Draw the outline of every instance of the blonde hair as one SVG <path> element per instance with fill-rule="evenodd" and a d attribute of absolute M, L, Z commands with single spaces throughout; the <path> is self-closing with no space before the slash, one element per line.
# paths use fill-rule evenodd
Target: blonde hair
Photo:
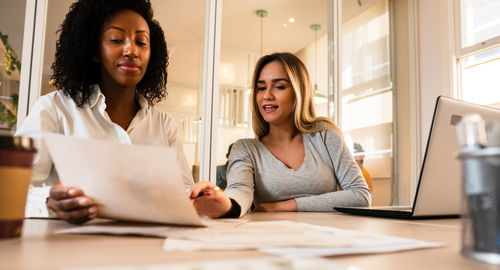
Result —
<path fill-rule="evenodd" d="M 256 94 L 257 82 L 260 76 L 262 69 L 268 64 L 275 61 L 279 61 L 290 79 L 295 97 L 295 103 L 293 115 L 295 127 L 301 132 L 308 133 L 324 130 L 334 130 L 342 134 L 337 125 L 329 118 L 321 116 L 316 116 L 314 107 L 313 92 L 309 74 L 306 67 L 300 59 L 291 53 L 274 53 L 260 58 L 256 65 L 253 76 L 252 85 L 252 110 L 253 128 L 256 135 L 260 137 L 267 135 L 269 132 L 269 124 L 265 121 L 260 113 L 256 99 Z"/>

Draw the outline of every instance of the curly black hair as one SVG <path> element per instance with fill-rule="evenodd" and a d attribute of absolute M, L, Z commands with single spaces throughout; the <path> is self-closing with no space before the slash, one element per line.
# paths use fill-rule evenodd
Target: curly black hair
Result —
<path fill-rule="evenodd" d="M 151 105 L 163 100 L 167 94 L 166 88 L 168 59 L 167 48 L 164 33 L 159 23 L 154 19 L 151 4 L 149 0 L 80 0 L 72 4 L 63 23 L 58 31 L 60 35 L 56 45 L 55 62 L 51 65 L 53 72 L 51 78 L 57 88 L 62 89 L 64 93 L 72 98 L 79 107 L 83 107 L 89 100 L 91 93 L 90 85 L 100 83 L 100 65 L 93 60 L 98 50 L 99 36 L 102 25 L 107 17 L 121 10 L 133 10 L 142 16 L 148 24 L 150 31 L 150 47 L 151 53 L 149 63 L 144 76 L 136 87 L 136 92 L 143 95 Z"/>

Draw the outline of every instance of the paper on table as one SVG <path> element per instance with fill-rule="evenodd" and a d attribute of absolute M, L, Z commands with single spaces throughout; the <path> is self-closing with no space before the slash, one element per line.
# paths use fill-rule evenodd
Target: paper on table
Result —
<path fill-rule="evenodd" d="M 266 257 L 256 257 L 258 258 L 231 259 L 204 261 L 199 260 L 179 263 L 159 264 L 115 266 L 67 267 L 61 269 L 64 270 L 161 270 L 218 270 L 222 269 L 243 270 L 253 269 L 268 270 L 302 270 L 306 269 L 325 270 L 356 270 L 360 269 L 351 265 L 344 264 L 331 260 L 316 258 L 292 258 Z"/>
<path fill-rule="evenodd" d="M 307 257 L 330 256 L 353 254 L 382 253 L 428 248 L 435 248 L 444 246 L 440 243 L 430 242 L 406 238 L 383 235 L 351 230 L 347 230 L 330 227 L 305 224 L 313 229 L 319 230 L 325 233 L 351 243 L 345 246 L 331 247 L 307 248 L 295 248 L 291 247 L 285 248 L 262 248 L 258 250 L 267 254 L 289 257 Z"/>
<path fill-rule="evenodd" d="M 175 150 L 161 147 L 127 145 L 111 142 L 84 139 L 57 134 L 45 133 L 43 137 L 59 175 L 62 184 L 80 188 L 91 198 L 100 205 L 99 216 L 114 219 L 172 224 L 203 226 L 203 224 L 189 200 L 181 179 Z"/>
<path fill-rule="evenodd" d="M 210 235 L 193 233 L 185 234 L 180 231 L 170 232 L 168 238 L 164 241 L 163 250 L 169 251 L 228 250 L 255 249 L 265 253 L 284 256 L 325 256 L 347 254 L 372 253 L 386 252 L 422 248 L 439 247 L 441 244 L 409 239 L 332 228 L 288 221 L 276 221 L 274 222 L 249 222 L 225 231 L 219 231 Z M 206 229 L 201 229 L 200 232 Z"/>
<path fill-rule="evenodd" d="M 187 231 L 175 231 L 169 232 L 168 237 L 163 246 L 164 250 L 171 251 L 219 250 L 240 250 L 257 249 L 269 247 L 321 247 L 344 246 L 349 245 L 350 242 L 332 236 L 315 229 L 310 229 L 306 224 L 289 221 L 264 221 L 262 222 L 248 222 L 240 224 L 231 228 L 224 228 L 220 227 L 199 229 Z"/>
<path fill-rule="evenodd" d="M 229 229 L 248 221 L 237 219 L 222 219 L 214 220 L 207 218 L 202 218 L 203 223 L 207 226 L 206 228 L 169 225 L 163 225 L 147 223 L 139 223 L 122 221 L 102 220 L 95 220 L 82 225 L 75 225 L 74 227 L 57 230 L 53 233 L 60 234 L 99 234 L 122 235 L 131 235 L 153 237 L 166 237 L 171 234 L 177 234 L 182 235 L 192 233 L 200 233 L 204 232 L 209 234 L 212 231 L 221 231 Z"/>
<path fill-rule="evenodd" d="M 166 237 L 166 232 L 170 230 L 176 230 L 185 229 L 185 227 L 177 226 L 169 226 L 153 224 L 131 224 L 127 222 L 115 221 L 107 221 L 103 222 L 98 222 L 94 223 L 75 226 L 71 228 L 61 229 L 54 232 L 56 234 L 98 234 L 121 235 L 130 235 L 152 237 L 159 237 L 163 238 Z"/>

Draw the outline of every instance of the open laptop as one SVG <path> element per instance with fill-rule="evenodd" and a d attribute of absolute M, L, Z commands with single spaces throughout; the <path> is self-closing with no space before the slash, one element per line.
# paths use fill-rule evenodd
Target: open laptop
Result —
<path fill-rule="evenodd" d="M 438 96 L 436 103 L 433 118 L 422 165 L 415 197 L 412 206 L 352 207 L 333 207 L 338 211 L 358 215 L 413 219 L 456 217 L 461 213 L 462 182 L 461 175 L 461 166 L 457 156 L 461 152 L 456 133 L 456 125 L 464 115 L 471 113 L 477 113 L 486 121 L 500 121 L 500 110 L 493 108 L 474 104 L 442 96 Z"/>

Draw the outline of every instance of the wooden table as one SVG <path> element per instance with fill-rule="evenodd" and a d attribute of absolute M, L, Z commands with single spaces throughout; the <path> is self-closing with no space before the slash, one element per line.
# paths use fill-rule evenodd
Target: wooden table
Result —
<path fill-rule="evenodd" d="M 61 220 L 26 219 L 22 237 L 17 239 L 0 240 L 0 269 L 58 269 L 66 267 L 99 266 L 113 266 L 159 264 L 200 260 L 214 260 L 259 257 L 270 257 L 257 251 L 203 252 L 162 252 L 163 239 L 129 236 L 52 234 L 54 230 L 72 227 Z M 326 226 L 377 233 L 443 243 L 445 247 L 380 254 L 339 256 L 327 258 L 344 264 L 351 265 L 364 269 L 476 269 L 499 269 L 500 267 L 486 264 L 464 257 L 460 253 L 461 240 L 460 236 L 461 228 L 459 219 L 444 219 L 411 221 L 351 216 L 339 213 L 251 213 L 244 218 L 254 221 L 279 220 L 288 220 Z"/>

